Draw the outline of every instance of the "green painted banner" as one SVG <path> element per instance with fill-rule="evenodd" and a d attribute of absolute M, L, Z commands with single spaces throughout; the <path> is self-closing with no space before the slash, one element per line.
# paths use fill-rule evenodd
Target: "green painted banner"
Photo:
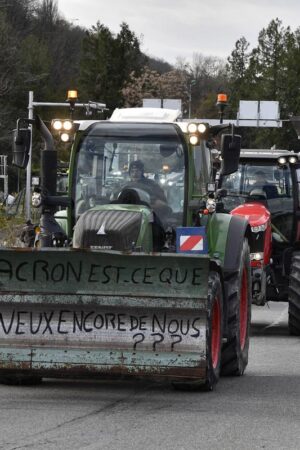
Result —
<path fill-rule="evenodd" d="M 5 294 L 69 294 L 109 296 L 158 297 L 187 298 L 205 299 L 207 295 L 207 285 L 209 265 L 209 257 L 205 255 L 163 254 L 126 254 L 119 252 L 92 250 L 62 249 L 44 249 L 40 250 L 22 249 L 0 249 L 0 293 Z"/>

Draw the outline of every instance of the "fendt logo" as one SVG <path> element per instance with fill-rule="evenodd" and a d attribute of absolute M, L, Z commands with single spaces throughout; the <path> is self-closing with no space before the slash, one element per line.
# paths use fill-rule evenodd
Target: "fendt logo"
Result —
<path fill-rule="evenodd" d="M 97 233 L 97 235 L 106 235 L 105 228 L 105 223 L 103 223 L 100 227 Z"/>

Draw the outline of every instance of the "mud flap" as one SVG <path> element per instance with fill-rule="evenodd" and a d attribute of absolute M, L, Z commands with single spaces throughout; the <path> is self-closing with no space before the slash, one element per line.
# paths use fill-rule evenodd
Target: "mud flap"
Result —
<path fill-rule="evenodd" d="M 209 258 L 205 255 L 131 254 L 93 250 L 56 249 L 38 250 L 23 249 L 19 251 L 3 249 L 0 254 L 0 371 L 4 372 L 29 371 L 47 376 L 58 374 L 82 375 L 103 373 L 119 375 L 134 375 L 205 380 L 206 372 L 206 326 Z"/>

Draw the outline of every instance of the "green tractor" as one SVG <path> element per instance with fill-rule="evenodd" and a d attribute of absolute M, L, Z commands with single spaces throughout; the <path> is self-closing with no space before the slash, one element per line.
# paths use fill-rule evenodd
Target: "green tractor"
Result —
<path fill-rule="evenodd" d="M 213 388 L 220 375 L 242 375 L 248 362 L 251 297 L 250 264 L 248 241 L 251 232 L 247 219 L 217 212 L 213 178 L 211 150 L 207 141 L 210 135 L 222 132 L 223 126 L 212 127 L 177 121 L 178 113 L 173 110 L 138 108 L 115 111 L 109 121 L 81 121 L 65 124 L 63 120 L 53 124 L 57 134 L 68 128 L 73 142 L 69 164 L 68 195 L 57 195 L 57 157 L 53 135 L 39 117 L 31 121 L 44 138 L 45 146 L 41 153 L 41 185 L 34 190 L 32 202 L 41 211 L 40 232 L 34 248 L 1 249 L 0 264 L 0 374 L 2 382 L 32 382 L 47 376 L 132 376 L 168 379 L 178 386 Z M 223 134 L 222 139 L 222 173 L 227 175 L 237 170 L 240 148 L 240 136 Z M 14 162 L 25 167 L 31 132 L 23 119 L 14 132 Z"/>

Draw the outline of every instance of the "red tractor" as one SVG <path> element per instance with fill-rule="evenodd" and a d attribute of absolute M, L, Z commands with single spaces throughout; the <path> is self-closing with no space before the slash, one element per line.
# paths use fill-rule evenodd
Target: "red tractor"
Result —
<path fill-rule="evenodd" d="M 300 335 L 300 160 L 297 153 L 285 150 L 241 150 L 239 170 L 232 174 L 223 176 L 220 181 L 220 195 L 222 199 L 221 205 L 227 213 L 247 218 L 251 227 L 252 235 L 250 241 L 251 262 L 252 270 L 252 288 L 253 304 L 262 305 L 269 301 L 289 301 L 289 318 L 288 323 L 290 334 L 295 335 Z"/>

